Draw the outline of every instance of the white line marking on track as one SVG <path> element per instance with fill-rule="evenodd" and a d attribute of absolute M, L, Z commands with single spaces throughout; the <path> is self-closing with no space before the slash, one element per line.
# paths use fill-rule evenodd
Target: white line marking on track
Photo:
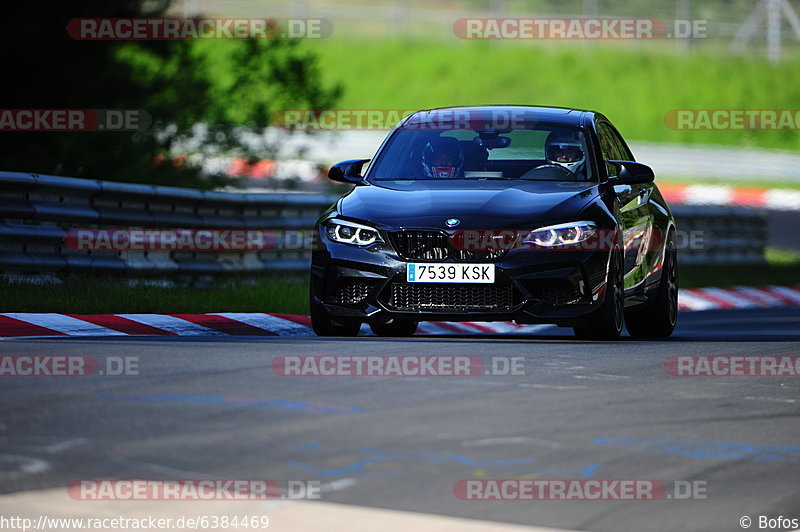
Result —
<path fill-rule="evenodd" d="M 51 469 L 50 463 L 42 459 L 20 455 L 2 454 L 0 457 L 0 462 L 19 464 L 19 468 L 18 472 L 26 474 L 36 474 L 43 473 Z"/>
<path fill-rule="evenodd" d="M 77 438 L 64 441 L 44 447 L 44 451 L 50 454 L 56 454 L 72 448 L 78 446 L 85 444 L 88 440 L 85 438 Z"/>
<path fill-rule="evenodd" d="M 773 402 L 786 403 L 792 404 L 797 403 L 797 399 L 781 398 L 764 397 L 752 396 L 745 396 L 745 400 L 756 400 Z"/>
<path fill-rule="evenodd" d="M 553 441 L 530 437 L 498 437 L 496 438 L 491 438 L 472 440 L 463 441 L 461 445 L 465 447 L 476 447 L 502 445 L 533 444 L 543 446 L 550 448 L 560 448 L 563 444 Z"/>
<path fill-rule="evenodd" d="M 537 389 L 554 390 L 570 390 L 585 389 L 589 386 L 573 385 L 550 385 L 546 384 L 526 383 L 522 383 L 517 386 Z"/>

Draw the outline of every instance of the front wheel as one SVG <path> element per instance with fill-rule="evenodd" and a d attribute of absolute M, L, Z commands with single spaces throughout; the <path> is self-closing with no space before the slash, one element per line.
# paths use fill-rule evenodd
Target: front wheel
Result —
<path fill-rule="evenodd" d="M 624 276 L 621 249 L 615 248 L 611 253 L 604 300 L 600 307 L 589 316 L 587 325 L 574 327 L 574 332 L 577 338 L 584 340 L 615 340 L 620 337 L 624 319 Z"/>
<path fill-rule="evenodd" d="M 356 337 L 360 329 L 361 322 L 349 320 L 345 321 L 336 321 L 332 320 L 327 312 L 312 300 L 310 307 L 310 313 L 312 328 L 317 336 L 346 337 Z"/>
<path fill-rule="evenodd" d="M 394 337 L 406 337 L 411 336 L 416 332 L 418 325 L 418 321 L 409 320 L 393 319 L 387 323 L 374 323 L 370 324 L 370 327 L 377 336 Z"/>
<path fill-rule="evenodd" d="M 630 336 L 638 338 L 664 338 L 670 336 L 674 330 L 676 325 L 678 312 L 678 294 L 677 251 L 674 231 L 670 231 L 665 248 L 665 255 L 663 263 L 661 279 L 651 302 L 645 304 L 635 308 L 625 314 L 625 321 Z"/>

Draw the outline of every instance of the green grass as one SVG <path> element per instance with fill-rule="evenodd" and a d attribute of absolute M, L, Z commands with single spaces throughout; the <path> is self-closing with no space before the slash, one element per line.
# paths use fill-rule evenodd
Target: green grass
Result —
<path fill-rule="evenodd" d="M 780 266 L 795 266 L 800 265 L 800 250 L 791 250 L 772 248 L 766 248 L 765 255 L 767 260 L 771 265 Z M 795 282 L 800 283 L 800 275 L 795 280 Z"/>
<path fill-rule="evenodd" d="M 738 286 L 800 285 L 800 251 L 779 249 L 768 247 L 765 251 L 766 264 L 757 266 L 747 265 L 705 266 L 696 265 L 680 267 L 679 276 L 679 283 L 682 288 L 692 288 Z"/>
<path fill-rule="evenodd" d="M 0 287 L 2 312 L 44 312 L 90 314 L 119 313 L 199 313 L 222 312 L 274 312 L 308 315 L 308 298 L 307 275 L 297 276 L 276 276 L 252 282 L 241 281 L 228 283 L 224 286 L 198 287 L 165 287 L 82 281 L 69 281 L 58 284 L 35 285 L 1 283 Z"/>
<path fill-rule="evenodd" d="M 664 115 L 672 109 L 796 109 L 800 98 L 800 59 L 796 54 L 777 67 L 758 57 L 738 57 L 719 52 L 695 52 L 683 55 L 669 49 L 592 43 L 508 43 L 450 40 L 347 39 L 333 38 L 319 41 L 308 40 L 303 45 L 319 55 L 324 81 L 341 83 L 345 91 L 337 107 L 344 109 L 407 109 L 472 104 L 536 104 L 595 109 L 604 113 L 616 124 L 626 138 L 662 142 L 735 145 L 790 149 L 800 149 L 800 135 L 795 131 L 676 131 L 665 126 Z"/>

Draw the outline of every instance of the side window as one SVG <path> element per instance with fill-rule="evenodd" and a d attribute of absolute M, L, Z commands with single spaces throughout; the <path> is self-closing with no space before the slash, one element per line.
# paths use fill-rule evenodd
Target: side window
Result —
<path fill-rule="evenodd" d="M 621 155 L 620 160 L 635 161 L 632 154 L 626 144 L 623 140 L 621 136 L 614 126 L 610 124 L 604 124 L 607 128 L 613 140 L 617 146 L 618 150 Z"/>
<path fill-rule="evenodd" d="M 612 132 L 607 124 L 600 122 L 597 129 L 601 149 L 608 176 L 610 177 L 618 175 L 616 167 L 608 162 L 610 160 L 622 160 L 626 158 L 621 151 L 618 144 L 614 138 Z"/>

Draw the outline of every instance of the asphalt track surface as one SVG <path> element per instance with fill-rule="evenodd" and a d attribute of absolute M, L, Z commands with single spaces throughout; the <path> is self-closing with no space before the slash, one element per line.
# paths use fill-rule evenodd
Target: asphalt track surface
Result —
<path fill-rule="evenodd" d="M 93 478 L 254 478 L 319 480 L 326 486 L 321 503 L 392 509 L 488 521 L 592 531 L 738 530 L 741 516 L 800 517 L 800 379 L 796 377 L 671 377 L 662 364 L 671 355 L 799 355 L 800 309 L 683 312 L 674 338 L 664 341 L 580 342 L 565 329 L 545 328 L 539 336 L 416 337 L 412 339 L 284 337 L 149 338 L 60 338 L 0 340 L 1 355 L 60 354 L 139 358 L 139 375 L 68 378 L 3 378 L 0 384 L 0 492 L 62 489 L 71 480 Z M 708 487 L 706 499 L 643 501 L 463 501 L 453 496 L 453 484 L 461 478 L 613 478 L 700 481 Z M 280 377 L 269 369 L 274 355 L 463 355 L 524 357 L 525 375 L 427 378 L 339 377 Z M 82 503 L 87 516 L 101 506 L 101 502 Z M 293 530 L 273 519 L 269 530 Z M 9 514 L 16 508 L 0 502 L 0 513 Z"/>

